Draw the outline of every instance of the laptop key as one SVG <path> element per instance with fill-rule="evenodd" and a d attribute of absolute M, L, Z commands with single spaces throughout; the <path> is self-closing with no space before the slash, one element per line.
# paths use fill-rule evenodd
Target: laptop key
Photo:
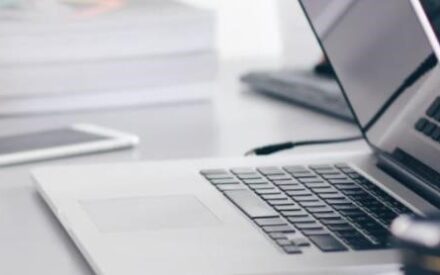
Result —
<path fill-rule="evenodd" d="M 286 217 L 306 217 L 310 215 L 305 211 L 298 207 L 298 209 L 287 211 L 281 211 L 281 214 Z"/>
<path fill-rule="evenodd" d="M 289 217 L 288 219 L 291 223 L 295 224 L 296 223 L 315 223 L 316 221 L 313 217 L 309 216 L 304 216 L 300 217 Z"/>
<path fill-rule="evenodd" d="M 235 174 L 250 174 L 255 173 L 255 169 L 249 168 L 233 168 L 235 169 L 231 169 L 230 171 Z"/>
<path fill-rule="evenodd" d="M 265 200 L 286 200 L 289 198 L 283 194 L 264 194 L 266 195 L 261 195 L 261 197 Z"/>
<path fill-rule="evenodd" d="M 269 182 L 266 180 L 261 178 L 259 179 L 243 179 L 243 182 L 247 184 L 266 184 Z"/>
<path fill-rule="evenodd" d="M 232 175 L 228 174 L 208 174 L 205 176 L 208 180 L 221 179 L 234 179 L 234 177 Z"/>
<path fill-rule="evenodd" d="M 286 206 L 295 205 L 295 203 L 290 200 L 286 199 L 284 200 L 267 200 L 268 203 L 273 206 Z"/>
<path fill-rule="evenodd" d="M 293 192 L 293 191 L 297 192 L 302 191 L 306 191 L 307 189 L 299 185 L 282 185 L 278 187 L 280 188 L 280 189 L 287 192 Z"/>
<path fill-rule="evenodd" d="M 286 205 L 278 205 L 274 206 L 275 209 L 279 211 L 283 211 L 281 212 L 284 213 L 284 211 L 297 211 L 302 209 L 297 205 L 296 206 L 293 202 L 292 204 Z"/>
<path fill-rule="evenodd" d="M 330 213 L 334 212 L 332 208 L 328 207 L 321 207 L 317 208 L 311 208 L 307 209 L 309 212 L 313 214 L 314 213 Z"/>
<path fill-rule="evenodd" d="M 262 174 L 265 175 L 281 175 L 285 174 L 285 172 L 279 168 L 277 167 L 260 167 L 256 169 Z"/>
<path fill-rule="evenodd" d="M 225 174 L 229 175 L 229 172 L 223 169 L 205 169 L 200 171 L 201 174 L 207 176 L 205 175 L 221 174 Z"/>
<path fill-rule="evenodd" d="M 297 231 L 291 226 L 289 225 L 271 225 L 269 226 L 263 226 L 262 228 L 265 232 L 272 233 L 276 232 L 289 233 L 293 233 Z"/>
<path fill-rule="evenodd" d="M 317 235 L 311 236 L 309 237 L 312 242 L 321 250 L 325 252 L 336 251 L 346 251 L 347 249 L 345 246 L 332 236 L 329 234 L 325 235 Z"/>
<path fill-rule="evenodd" d="M 299 183 L 296 181 L 292 179 L 288 179 L 284 180 L 273 180 L 272 182 L 276 185 L 280 187 L 283 186 L 299 186 Z"/>
<path fill-rule="evenodd" d="M 308 229 L 320 230 L 324 229 L 321 225 L 315 222 L 311 223 L 305 222 L 307 223 L 296 223 L 294 224 L 297 229 L 302 230 L 310 230 Z"/>
<path fill-rule="evenodd" d="M 259 219 L 254 219 L 254 221 L 257 225 L 261 226 L 278 225 L 287 225 L 287 224 L 283 219 L 279 218 L 257 218 Z"/>
<path fill-rule="evenodd" d="M 270 175 L 266 176 L 269 180 L 274 181 L 291 180 L 292 178 L 286 174 L 284 175 Z"/>
<path fill-rule="evenodd" d="M 263 184 L 250 184 L 248 185 L 251 189 L 256 190 L 268 189 L 272 189 L 274 188 L 271 184 L 267 183 Z"/>
<path fill-rule="evenodd" d="M 285 239 L 286 238 L 284 233 L 278 232 L 274 232 L 272 233 L 268 233 L 269 237 L 275 240 L 281 239 Z"/>
<path fill-rule="evenodd" d="M 228 198 L 249 217 L 253 219 L 255 218 L 270 217 L 277 217 L 280 215 L 266 203 L 258 197 L 250 190 L 232 190 L 230 191 L 225 191 L 224 194 Z"/>
<path fill-rule="evenodd" d="M 238 180 L 234 179 L 214 179 L 209 181 L 211 182 L 211 183 L 215 185 L 220 184 L 239 184 L 240 182 Z"/>
<path fill-rule="evenodd" d="M 310 246 L 310 242 L 305 238 L 297 237 L 293 237 L 295 238 L 288 238 L 291 242 L 300 247 L 305 247 Z"/>
<path fill-rule="evenodd" d="M 306 229 L 301 231 L 303 235 L 310 237 L 311 236 L 322 235 L 326 235 L 330 233 L 326 230 L 322 229 Z"/>
<path fill-rule="evenodd" d="M 302 253 L 299 247 L 295 245 L 289 245 L 287 246 L 283 246 L 283 250 L 287 253 L 290 254 L 298 254 Z"/>
<path fill-rule="evenodd" d="M 283 246 L 291 245 L 295 245 L 295 244 L 291 242 L 291 241 L 286 238 L 284 239 L 277 239 L 275 240 L 278 245 Z"/>
<path fill-rule="evenodd" d="M 247 189 L 244 185 L 240 184 L 218 184 L 214 186 L 217 187 L 220 191 L 237 190 L 243 189 Z"/>
<path fill-rule="evenodd" d="M 271 194 L 281 194 L 281 193 L 278 189 L 274 188 L 269 188 L 271 189 L 256 189 L 255 192 L 256 193 L 260 195 Z"/>
<path fill-rule="evenodd" d="M 263 179 L 263 178 L 260 174 L 256 173 L 248 173 L 246 174 L 237 174 L 237 177 L 243 180 L 256 179 Z"/>

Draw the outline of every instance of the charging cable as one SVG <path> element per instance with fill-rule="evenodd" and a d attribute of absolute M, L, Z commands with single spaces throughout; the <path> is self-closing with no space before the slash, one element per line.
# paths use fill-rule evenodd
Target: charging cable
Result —
<path fill-rule="evenodd" d="M 281 151 L 292 149 L 296 147 L 303 146 L 313 145 L 328 144 L 341 143 L 345 142 L 349 142 L 363 139 L 363 136 L 356 136 L 352 137 L 333 139 L 311 140 L 304 141 L 290 142 L 281 143 L 264 146 L 253 149 L 245 153 L 245 156 L 250 156 L 252 155 L 259 156 L 272 154 Z"/>

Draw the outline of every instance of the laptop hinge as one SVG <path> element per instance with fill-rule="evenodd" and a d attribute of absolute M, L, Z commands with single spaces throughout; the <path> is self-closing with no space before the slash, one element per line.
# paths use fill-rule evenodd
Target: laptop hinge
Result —
<path fill-rule="evenodd" d="M 400 182 L 426 200 L 440 209 L 440 188 L 436 185 L 440 182 L 433 182 L 429 180 L 424 176 L 420 176 L 420 174 L 414 173 L 412 167 L 402 161 L 396 159 L 396 157 L 387 153 L 379 153 L 378 156 L 378 161 L 377 166 L 382 170 L 392 177 Z M 430 169 L 438 175 L 439 174 L 430 168 L 428 166 L 427 169 Z"/>

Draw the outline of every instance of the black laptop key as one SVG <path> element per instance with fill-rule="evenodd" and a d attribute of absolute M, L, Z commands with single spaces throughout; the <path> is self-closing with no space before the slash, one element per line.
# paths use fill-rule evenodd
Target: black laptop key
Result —
<path fill-rule="evenodd" d="M 300 254 L 301 252 L 300 248 L 298 246 L 294 245 L 286 245 L 288 246 L 283 246 L 283 250 L 288 254 Z"/>
<path fill-rule="evenodd" d="M 328 230 L 324 229 L 305 229 L 301 231 L 302 234 L 309 237 L 312 236 L 321 235 L 325 235 L 329 234 Z"/>
<path fill-rule="evenodd" d="M 347 249 L 344 245 L 335 238 L 329 234 L 325 235 L 319 235 L 311 236 L 309 237 L 312 242 L 321 250 L 325 252 L 338 251 L 346 251 Z"/>
<path fill-rule="evenodd" d="M 244 183 L 249 184 L 267 184 L 268 182 L 268 181 L 262 178 L 256 178 L 258 179 L 253 178 L 251 179 L 242 179 Z"/>
<path fill-rule="evenodd" d="M 295 180 L 291 179 L 286 179 L 282 180 L 272 180 L 272 182 L 276 185 L 281 187 L 282 186 L 299 186 L 299 182 Z"/>
<path fill-rule="evenodd" d="M 342 237 L 343 240 L 347 242 L 350 247 L 355 250 L 365 250 L 376 249 L 377 247 L 377 245 L 373 243 L 369 240 L 360 234 L 359 235 L 352 237 Z"/>
<path fill-rule="evenodd" d="M 345 196 L 339 193 L 335 193 L 329 194 L 322 193 L 318 196 L 322 199 L 344 199 L 345 197 Z"/>
<path fill-rule="evenodd" d="M 335 212 L 332 209 L 332 208 L 326 206 L 326 207 L 309 208 L 306 210 L 313 214 L 316 213 L 330 213 Z"/>
<path fill-rule="evenodd" d="M 310 188 L 313 192 L 319 195 L 320 194 L 333 194 L 340 193 L 335 188 L 331 187 L 325 187 L 323 188 Z"/>
<path fill-rule="evenodd" d="M 229 175 L 229 172 L 223 169 L 205 169 L 200 171 L 201 174 L 206 176 L 209 175 L 219 175 L 217 174 Z"/>
<path fill-rule="evenodd" d="M 249 173 L 245 174 L 237 174 L 237 177 L 243 180 L 248 179 L 258 179 L 263 180 L 263 178 L 260 174 L 256 173 Z"/>
<path fill-rule="evenodd" d="M 438 126 L 433 132 L 431 135 L 431 138 L 434 140 L 439 141 L 440 139 L 440 129 Z"/>
<path fill-rule="evenodd" d="M 427 125 L 428 125 L 429 121 L 427 119 L 423 118 L 422 118 L 418 120 L 415 126 L 415 129 L 421 132 L 422 132 Z"/>
<path fill-rule="evenodd" d="M 270 180 L 273 181 L 290 180 L 291 180 L 291 177 L 285 174 L 286 175 L 269 175 L 265 176 Z"/>
<path fill-rule="evenodd" d="M 280 189 L 287 192 L 292 191 L 292 192 L 295 191 L 295 192 L 302 191 L 306 191 L 307 189 L 302 186 L 298 185 L 281 185 L 283 186 L 278 186 Z"/>
<path fill-rule="evenodd" d="M 267 194 L 261 195 L 261 198 L 264 200 L 288 200 L 288 197 L 285 195 L 280 193 L 278 194 Z"/>
<path fill-rule="evenodd" d="M 290 205 L 278 205 L 274 206 L 275 209 L 279 211 L 297 211 L 302 209 L 297 205 L 293 204 L 288 204 Z"/>
<path fill-rule="evenodd" d="M 426 112 L 426 115 L 430 116 L 428 117 L 433 117 L 440 108 L 440 97 L 436 98 L 435 100 L 430 106 Z"/>
<path fill-rule="evenodd" d="M 321 201 L 302 201 L 304 202 L 299 202 L 299 204 L 305 208 L 312 208 L 325 207 L 326 205 Z"/>
<path fill-rule="evenodd" d="M 209 181 L 211 182 L 211 183 L 215 185 L 220 184 L 239 184 L 240 182 L 238 180 L 234 179 L 214 179 Z"/>
<path fill-rule="evenodd" d="M 231 169 L 230 171 L 235 174 L 250 174 L 255 173 L 255 169 L 251 168 L 233 168 L 235 169 Z"/>
<path fill-rule="evenodd" d="M 265 184 L 248 184 L 249 187 L 254 190 L 261 190 L 268 189 L 272 189 L 274 188 L 272 184 L 268 183 L 263 183 Z"/>
<path fill-rule="evenodd" d="M 294 224 L 297 229 L 302 230 L 323 230 L 324 228 L 319 224 L 315 222 L 310 223 L 308 222 L 304 223 L 296 223 Z"/>
<path fill-rule="evenodd" d="M 274 194 L 281 194 L 281 193 L 278 189 L 274 188 L 271 188 L 267 189 L 257 189 L 256 188 L 255 193 L 259 195 Z"/>
<path fill-rule="evenodd" d="M 234 190 L 232 191 L 225 191 L 224 193 L 226 197 L 227 197 L 239 208 L 248 216 L 253 219 L 256 218 L 273 217 L 277 217 L 280 215 L 266 203 L 258 197 L 250 190 Z"/>
<path fill-rule="evenodd" d="M 314 189 L 327 189 L 331 187 L 332 186 L 327 183 L 323 182 L 313 182 L 309 183 L 305 183 L 304 185 L 309 188 Z"/>
<path fill-rule="evenodd" d="M 283 200 L 278 199 L 276 200 L 267 200 L 268 203 L 272 206 L 284 206 L 295 205 L 295 203 L 291 202 L 293 201 L 287 199 L 283 199 Z"/>
<path fill-rule="evenodd" d="M 219 184 L 215 185 L 218 190 L 223 191 L 233 190 L 237 190 L 246 189 L 246 187 L 244 185 L 240 184 Z"/>
<path fill-rule="evenodd" d="M 299 223 L 315 223 L 316 220 L 312 217 L 309 215 L 305 215 L 307 216 L 292 217 L 288 217 L 288 220 L 292 223 L 294 224 Z"/>
<path fill-rule="evenodd" d="M 430 136 L 433 133 L 437 127 L 434 123 L 430 122 L 428 122 L 428 123 L 425 127 L 423 131 L 423 132 L 426 136 Z"/>
<path fill-rule="evenodd" d="M 300 196 L 291 196 L 291 198 L 297 202 L 316 202 L 320 200 L 315 196 L 313 195 L 308 195 L 304 196 L 302 195 Z"/>
<path fill-rule="evenodd" d="M 256 169 L 263 175 L 281 175 L 285 174 L 285 172 L 279 168 L 277 167 L 261 167 Z"/>
<path fill-rule="evenodd" d="M 339 211 L 340 210 L 354 210 L 359 208 L 356 205 L 352 204 L 345 204 L 343 205 L 334 205 L 333 207 L 334 209 Z"/>
<path fill-rule="evenodd" d="M 335 212 L 330 212 L 328 213 L 314 213 L 315 218 L 320 219 L 340 219 L 340 215 Z"/>
<path fill-rule="evenodd" d="M 276 218 L 262 218 L 254 219 L 254 221 L 257 225 L 262 226 L 280 225 L 287 225 L 287 223 L 282 219 L 278 217 Z"/>
<path fill-rule="evenodd" d="M 281 213 L 284 216 L 288 218 L 291 217 L 307 217 L 310 215 L 307 212 L 302 209 L 298 207 L 297 209 L 289 210 L 282 210 Z"/>
<path fill-rule="evenodd" d="M 311 183 L 325 183 L 323 182 L 325 181 L 320 178 L 316 176 L 315 177 L 299 178 L 298 180 L 299 182 L 304 184 Z"/>
<path fill-rule="evenodd" d="M 228 174 L 207 174 L 205 177 L 209 180 L 223 179 L 227 179 L 231 180 L 235 178 L 232 175 Z"/>
<path fill-rule="evenodd" d="M 346 175 L 341 173 L 335 173 L 331 174 L 321 174 L 321 177 L 327 180 L 333 179 L 337 179 L 344 180 L 348 179 Z"/>
<path fill-rule="evenodd" d="M 314 173 L 307 171 L 305 172 L 293 172 L 289 173 L 292 174 L 290 175 L 297 179 L 313 178 L 317 178 L 317 177 Z"/>
<path fill-rule="evenodd" d="M 351 205 L 352 203 L 348 200 L 344 198 L 345 199 L 327 199 L 326 201 L 328 204 L 333 206 L 334 205 Z"/>
<path fill-rule="evenodd" d="M 264 226 L 262 227 L 265 232 L 270 233 L 280 232 L 285 233 L 295 233 L 296 231 L 291 225 L 287 225 L 288 224 L 284 225 L 274 225 Z"/>

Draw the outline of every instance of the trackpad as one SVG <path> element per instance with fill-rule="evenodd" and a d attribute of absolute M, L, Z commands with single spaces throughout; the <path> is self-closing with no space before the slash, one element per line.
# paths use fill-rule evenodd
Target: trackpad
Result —
<path fill-rule="evenodd" d="M 114 233 L 138 231 L 151 230 L 189 228 L 193 227 L 212 226 L 220 224 L 220 220 L 195 196 L 191 195 L 174 195 L 172 196 L 162 196 L 142 197 L 122 198 L 80 201 L 81 205 L 89 215 L 99 230 L 104 233 Z"/>

